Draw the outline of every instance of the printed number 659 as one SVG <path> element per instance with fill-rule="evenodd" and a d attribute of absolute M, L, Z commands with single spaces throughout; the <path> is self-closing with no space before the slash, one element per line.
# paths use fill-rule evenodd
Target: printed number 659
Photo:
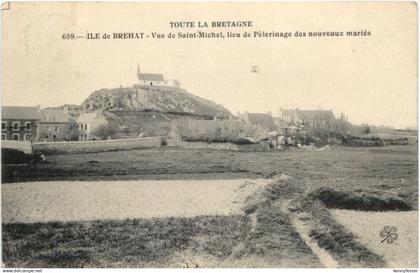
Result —
<path fill-rule="evenodd" d="M 75 37 L 74 33 L 66 33 L 62 34 L 62 39 L 74 39 Z"/>

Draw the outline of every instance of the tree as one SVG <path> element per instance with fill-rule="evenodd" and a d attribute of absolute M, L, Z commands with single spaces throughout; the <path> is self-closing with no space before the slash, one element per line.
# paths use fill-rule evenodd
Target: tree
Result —
<path fill-rule="evenodd" d="M 337 120 L 337 125 L 338 133 L 342 134 L 343 135 L 347 134 L 350 128 L 350 125 L 348 121 L 348 117 L 343 113 L 342 112 L 339 120 Z"/>
<path fill-rule="evenodd" d="M 78 140 L 80 132 L 79 128 L 79 124 L 73 119 L 70 119 L 68 125 L 68 129 L 67 133 L 70 141 Z"/>
<path fill-rule="evenodd" d="M 118 129 L 118 127 L 116 124 L 108 123 L 98 127 L 94 132 L 94 135 L 103 140 L 110 138 L 117 133 Z"/>

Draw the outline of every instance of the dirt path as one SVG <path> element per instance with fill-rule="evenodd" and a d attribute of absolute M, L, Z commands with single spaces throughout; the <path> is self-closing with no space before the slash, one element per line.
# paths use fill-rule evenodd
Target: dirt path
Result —
<path fill-rule="evenodd" d="M 54 221 L 70 221 L 139 218 L 168 217 L 190 217 L 204 215 L 235 215 L 243 213 L 242 208 L 245 198 L 260 189 L 270 181 L 262 179 L 251 180 L 246 178 L 236 180 L 214 180 L 140 181 L 74 182 L 41 182 L 2 184 L 2 223 L 13 223 L 17 222 L 26 223 Z"/>
<path fill-rule="evenodd" d="M 338 262 L 325 250 L 319 247 L 317 243 L 309 235 L 310 228 L 301 220 L 299 215 L 297 215 L 289 210 L 289 207 L 291 200 L 286 200 L 281 202 L 281 208 L 282 212 L 288 214 L 290 219 L 291 223 L 296 230 L 304 241 L 311 249 L 319 259 L 321 263 L 324 267 L 331 268 L 338 268 L 339 266 Z"/>

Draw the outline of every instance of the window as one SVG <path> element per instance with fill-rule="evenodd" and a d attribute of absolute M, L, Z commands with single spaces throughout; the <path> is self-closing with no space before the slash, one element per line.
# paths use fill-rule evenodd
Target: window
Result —
<path fill-rule="evenodd" d="M 19 140 L 19 134 L 13 134 L 12 137 L 13 140 Z"/>
<path fill-rule="evenodd" d="M 55 132 L 58 132 L 59 130 L 58 126 L 55 126 L 54 129 Z"/>
<path fill-rule="evenodd" d="M 30 141 L 31 139 L 31 134 L 25 134 L 25 139 L 26 141 Z"/>
<path fill-rule="evenodd" d="M 45 131 L 48 132 L 49 130 L 49 126 L 46 126 Z"/>
<path fill-rule="evenodd" d="M 80 124 L 80 130 L 83 130 L 83 124 Z"/>
<path fill-rule="evenodd" d="M 14 121 L 12 125 L 13 129 L 14 130 L 19 130 L 19 122 L 15 121 L 15 123 Z"/>
<path fill-rule="evenodd" d="M 6 124 L 8 124 L 4 121 L 2 121 L 2 130 L 5 130 L 6 128 Z"/>
<path fill-rule="evenodd" d="M 31 130 L 32 129 L 32 125 L 31 122 L 26 122 L 25 125 L 26 130 Z"/>
<path fill-rule="evenodd" d="M 85 124 L 85 130 L 87 130 L 87 124 Z"/>
<path fill-rule="evenodd" d="M 6 135 L 4 134 L 2 134 L 1 137 L 2 140 L 6 140 Z"/>

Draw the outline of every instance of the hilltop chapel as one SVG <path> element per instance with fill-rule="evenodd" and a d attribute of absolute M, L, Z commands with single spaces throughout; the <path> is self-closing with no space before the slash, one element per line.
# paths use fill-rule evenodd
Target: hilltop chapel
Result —
<path fill-rule="evenodd" d="M 166 85 L 166 81 L 164 79 L 162 74 L 144 73 L 143 74 L 140 70 L 140 66 L 138 64 L 137 71 L 137 75 L 139 82 L 140 85 L 155 86 L 164 86 Z"/>

